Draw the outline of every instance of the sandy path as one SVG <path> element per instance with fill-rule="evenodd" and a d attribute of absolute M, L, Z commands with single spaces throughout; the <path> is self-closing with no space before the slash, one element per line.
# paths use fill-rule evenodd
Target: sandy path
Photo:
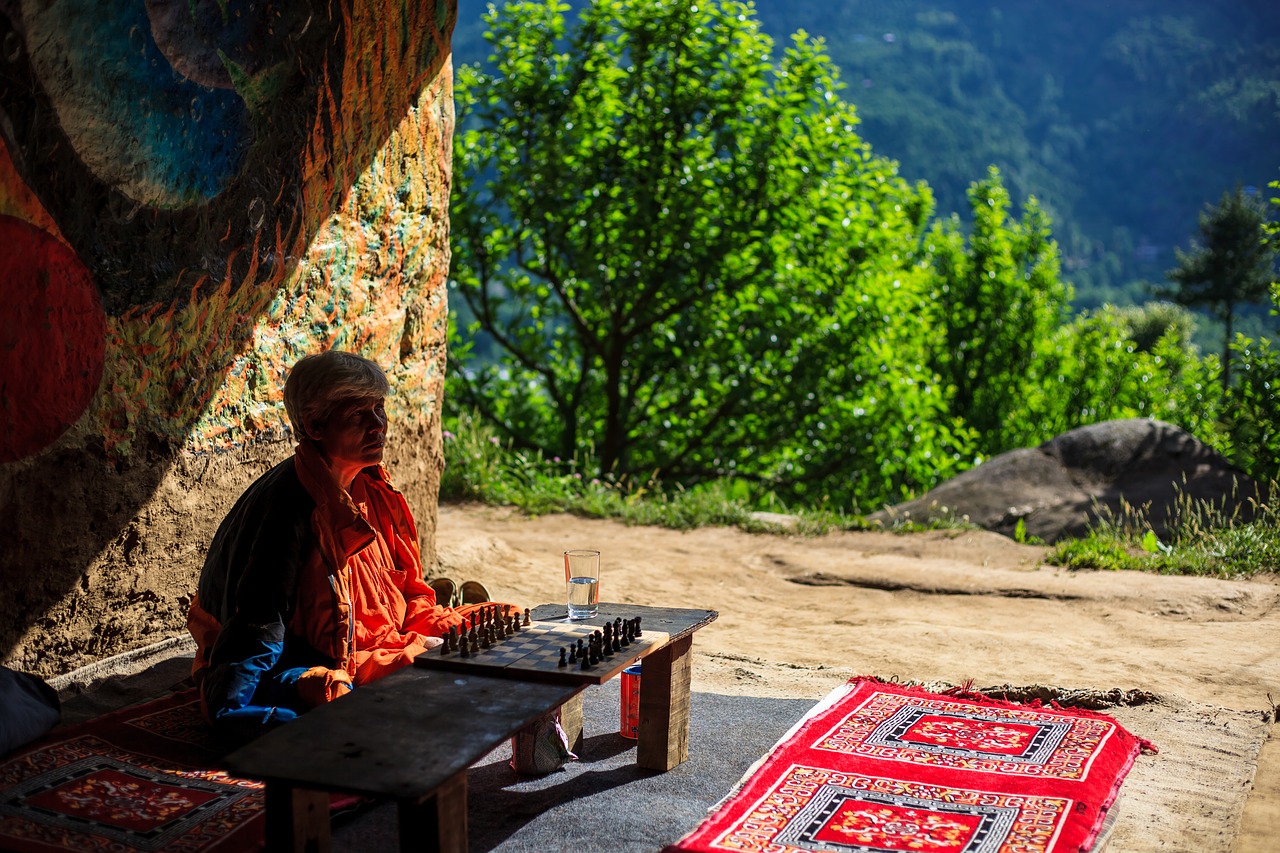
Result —
<path fill-rule="evenodd" d="M 602 550 L 602 594 L 608 601 L 715 609 L 721 617 L 695 638 L 694 689 L 718 693 L 817 699 L 857 673 L 922 682 L 973 682 L 976 687 L 1041 685 L 1067 689 L 1141 691 L 1158 694 L 1159 700 L 1110 710 L 1129 729 L 1160 744 L 1161 755 L 1140 760 L 1125 787 L 1125 802 L 1111 850 L 1210 850 L 1263 853 L 1280 833 L 1280 768 L 1273 737 L 1264 770 L 1254 782 L 1258 753 L 1270 729 L 1261 713 L 1280 700 L 1280 579 L 1235 582 L 1129 573 L 1068 572 L 1039 564 L 1044 550 L 985 532 L 839 533 L 817 538 L 753 534 L 723 527 L 684 533 L 560 515 L 529 519 L 502 509 L 448 505 L 441 508 L 439 530 L 441 571 L 457 580 L 482 579 L 498 599 L 533 604 L 563 599 L 563 575 L 559 555 L 564 548 L 591 547 Z M 1241 830 L 1240 812 L 1252 790 Z"/>

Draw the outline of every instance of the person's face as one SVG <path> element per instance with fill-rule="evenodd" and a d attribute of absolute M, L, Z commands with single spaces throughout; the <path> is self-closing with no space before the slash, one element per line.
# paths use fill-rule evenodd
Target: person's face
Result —
<path fill-rule="evenodd" d="M 318 441 L 334 467 L 358 469 L 379 463 L 383 457 L 388 421 L 384 406 L 384 399 L 380 397 L 347 400 L 340 402 L 335 406 L 324 424 L 312 430 L 313 437 Z"/>

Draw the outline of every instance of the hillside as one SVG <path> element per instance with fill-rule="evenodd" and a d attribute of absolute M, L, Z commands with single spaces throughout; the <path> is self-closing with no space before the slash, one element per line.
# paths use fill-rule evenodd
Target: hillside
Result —
<path fill-rule="evenodd" d="M 1225 4 L 1164 0 L 994 3 L 989 0 L 760 0 L 755 4 L 762 26 L 781 46 L 799 29 L 824 39 L 863 121 L 860 131 L 878 153 L 897 159 L 905 177 L 926 180 L 934 190 L 940 214 L 965 210 L 965 190 L 991 163 L 1000 167 L 1016 202 L 1034 193 L 1049 212 L 1080 307 L 1145 299 L 1139 280 L 1160 281 L 1174 262 L 1174 247 L 1187 247 L 1200 209 L 1237 184 L 1260 187 L 1279 176 L 1275 141 L 1280 138 L 1280 5 L 1258 1 Z M 456 62 L 479 62 L 487 53 L 479 7 L 464 9 L 454 36 Z"/>

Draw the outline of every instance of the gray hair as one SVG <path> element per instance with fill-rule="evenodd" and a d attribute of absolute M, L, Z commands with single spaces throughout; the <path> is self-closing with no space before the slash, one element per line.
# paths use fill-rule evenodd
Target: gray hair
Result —
<path fill-rule="evenodd" d="M 384 398 L 389 394 L 390 386 L 383 370 L 376 362 L 349 352 L 332 350 L 306 356 L 292 366 L 284 388 L 284 403 L 288 417 L 298 437 L 310 437 L 309 427 L 317 423 L 324 424 L 337 403 L 349 400 Z"/>

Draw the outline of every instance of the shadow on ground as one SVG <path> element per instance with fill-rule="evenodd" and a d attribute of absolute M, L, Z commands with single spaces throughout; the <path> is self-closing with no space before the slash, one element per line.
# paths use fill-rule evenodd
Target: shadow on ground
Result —
<path fill-rule="evenodd" d="M 689 761 L 664 774 L 635 767 L 635 741 L 619 736 L 620 690 L 616 680 L 584 693 L 584 744 L 579 760 L 545 777 L 522 777 L 509 768 L 510 748 L 501 746 L 468 773 L 470 852 L 535 853 L 654 853 L 693 829 L 744 774 L 814 703 L 810 700 L 770 699 L 694 693 L 692 699 Z M 345 851 L 384 851 L 397 845 L 395 807 L 382 805 L 352 816 L 334 827 L 334 849 Z"/>

